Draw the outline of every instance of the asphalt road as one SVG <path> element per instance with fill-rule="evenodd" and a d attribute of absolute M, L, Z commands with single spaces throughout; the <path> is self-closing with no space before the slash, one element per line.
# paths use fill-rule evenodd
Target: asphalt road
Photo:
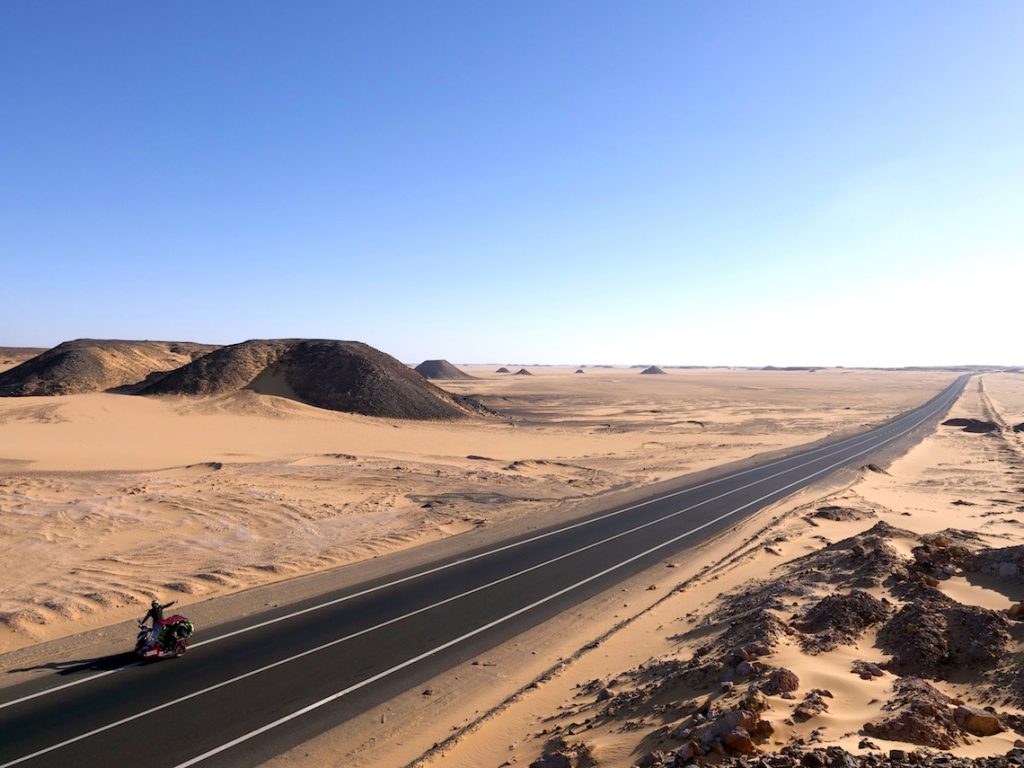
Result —
<path fill-rule="evenodd" d="M 51 677 L 3 690 L 0 699 L 0 767 L 144 765 L 148 768 L 192 766 L 252 766 L 401 693 L 669 557 L 674 557 L 766 506 L 843 468 L 863 466 L 880 452 L 909 444 L 933 425 L 959 395 L 969 377 L 963 376 L 926 404 L 872 430 L 698 483 L 681 478 L 677 489 L 562 526 L 536 532 L 444 561 L 215 628 L 216 634 L 197 632 L 191 652 L 179 659 L 139 664 L 129 655 L 94 661 L 76 674 Z"/>

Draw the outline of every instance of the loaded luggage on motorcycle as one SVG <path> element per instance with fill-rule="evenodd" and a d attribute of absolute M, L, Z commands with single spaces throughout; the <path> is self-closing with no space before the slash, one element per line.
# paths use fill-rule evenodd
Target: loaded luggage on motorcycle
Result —
<path fill-rule="evenodd" d="M 159 621 L 154 629 L 150 630 L 144 623 L 140 623 L 140 628 L 136 641 L 135 652 L 144 658 L 162 658 L 170 656 L 179 656 L 185 653 L 188 647 L 188 638 L 194 633 L 194 625 L 184 616 L 177 614 Z M 152 630 L 158 632 L 155 642 L 150 643 Z"/>

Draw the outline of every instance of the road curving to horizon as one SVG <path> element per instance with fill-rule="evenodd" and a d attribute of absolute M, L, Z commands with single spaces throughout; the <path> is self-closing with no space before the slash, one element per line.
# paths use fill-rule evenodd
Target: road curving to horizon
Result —
<path fill-rule="evenodd" d="M 638 502 L 615 506 L 575 521 L 532 533 L 217 627 L 214 633 L 197 633 L 191 651 L 180 659 L 141 664 L 126 654 L 56 681 L 52 676 L 0 691 L 0 766 L 104 766 L 138 759 L 149 767 L 252 766 L 293 747 L 465 661 L 663 561 L 696 546 L 761 509 L 846 468 L 863 466 L 884 451 L 907 447 L 932 427 L 962 392 L 971 375 L 963 375 L 923 405 L 865 432 L 813 445 L 786 456 L 702 480 L 679 478 L 677 487 Z"/>

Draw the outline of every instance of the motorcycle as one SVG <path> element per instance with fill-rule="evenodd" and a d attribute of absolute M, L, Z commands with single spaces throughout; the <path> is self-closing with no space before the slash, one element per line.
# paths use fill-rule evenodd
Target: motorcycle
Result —
<path fill-rule="evenodd" d="M 157 641 L 152 646 L 148 647 L 151 631 L 144 621 L 139 622 L 139 631 L 137 635 L 134 653 L 143 659 L 156 658 L 164 658 L 181 656 L 188 650 L 189 638 L 194 633 L 194 626 L 186 617 L 177 614 L 157 622 L 159 635 Z"/>

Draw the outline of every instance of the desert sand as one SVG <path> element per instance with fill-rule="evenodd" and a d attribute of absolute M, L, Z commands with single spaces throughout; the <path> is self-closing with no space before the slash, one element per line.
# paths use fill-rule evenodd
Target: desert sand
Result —
<path fill-rule="evenodd" d="M 1024 375 L 988 374 L 974 377 L 949 416 L 993 421 L 1000 429 L 984 435 L 944 425 L 881 471 L 864 470 L 846 484 L 808 490 L 755 516 L 686 559 L 666 563 L 608 594 L 488 655 L 487 666 L 467 665 L 430 684 L 444 699 L 447 736 L 437 726 L 421 739 L 409 734 L 441 711 L 411 694 L 370 716 L 401 718 L 405 729 L 388 734 L 384 725 L 325 736 L 276 761 L 275 766 L 309 765 L 312 758 L 346 757 L 366 765 L 480 766 L 527 765 L 545 754 L 566 756 L 569 765 L 629 766 L 693 747 L 710 748 L 724 712 L 748 708 L 754 749 L 841 746 L 853 752 L 930 748 L 962 755 L 1000 755 L 1013 748 L 1024 706 L 1019 664 L 1024 573 L 1024 434 L 1012 428 L 1024 422 Z M 511 692 L 495 705 L 496 688 Z M 432 749 L 425 741 L 446 739 Z"/>
<path fill-rule="evenodd" d="M 464 369 L 477 379 L 444 383 L 453 394 L 473 396 L 501 414 L 442 421 L 373 418 L 324 410 L 275 394 L 270 387 L 203 396 L 140 396 L 94 393 L 54 397 L 0 398 L 0 558 L 6 565 L 0 599 L 0 650 L 10 650 L 138 616 L 151 597 L 177 598 L 180 605 L 354 562 L 499 523 L 529 520 L 540 511 L 569 518 L 583 506 L 614 492 L 873 424 L 924 401 L 952 379 L 952 374 L 936 372 L 819 371 L 815 372 L 673 371 L 653 378 L 628 369 L 588 368 L 585 376 L 574 375 L 575 368 L 534 368 L 532 376 L 510 377 L 479 365 Z"/>

